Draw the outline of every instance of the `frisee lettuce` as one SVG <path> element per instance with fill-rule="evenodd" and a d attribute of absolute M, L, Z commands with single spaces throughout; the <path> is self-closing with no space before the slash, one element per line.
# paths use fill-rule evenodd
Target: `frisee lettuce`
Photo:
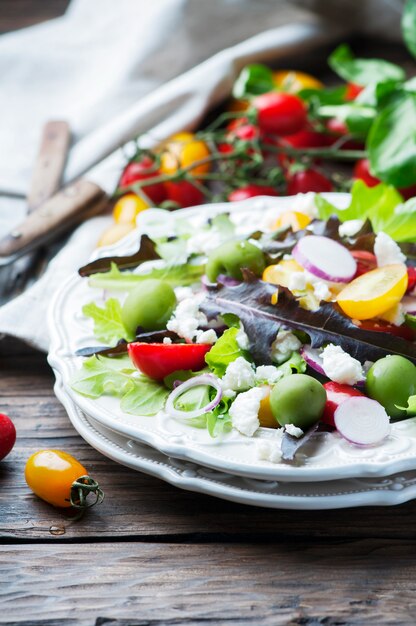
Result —
<path fill-rule="evenodd" d="M 375 232 L 383 231 L 399 242 L 410 242 L 416 240 L 416 201 L 411 199 L 404 203 L 402 197 L 394 187 L 383 183 L 371 188 L 367 187 L 363 181 L 357 179 L 352 188 L 350 205 L 345 209 L 339 209 L 320 195 L 316 196 L 315 201 L 319 214 L 320 219 L 327 220 L 333 215 L 337 216 L 341 222 L 355 219 L 370 220 L 372 227 Z"/>
<path fill-rule="evenodd" d="M 114 345 L 119 340 L 123 338 L 131 342 L 134 338 L 126 329 L 122 321 L 122 310 L 120 302 L 114 298 L 110 298 L 105 303 L 103 308 L 98 306 L 94 301 L 83 306 L 82 311 L 85 316 L 91 318 L 94 323 L 94 333 L 98 340 L 110 345 Z"/>
<path fill-rule="evenodd" d="M 72 389 L 84 396 L 95 399 L 105 395 L 113 396 L 121 398 L 121 410 L 134 415 L 153 415 L 163 408 L 169 392 L 163 385 L 141 374 L 133 367 L 128 357 L 108 358 L 97 356 L 92 356 L 84 361 L 82 368 L 76 373 L 71 382 Z"/>

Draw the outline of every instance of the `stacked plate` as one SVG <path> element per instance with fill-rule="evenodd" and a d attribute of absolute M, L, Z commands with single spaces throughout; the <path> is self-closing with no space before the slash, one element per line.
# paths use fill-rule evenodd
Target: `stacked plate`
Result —
<path fill-rule="evenodd" d="M 118 398 L 108 396 L 92 399 L 77 394 L 69 384 L 83 360 L 75 355 L 78 349 L 96 344 L 89 321 L 82 315 L 81 308 L 96 295 L 98 305 L 102 295 L 88 287 L 86 280 L 74 274 L 62 286 L 51 304 L 49 319 L 51 342 L 49 361 L 56 374 L 56 394 L 63 403 L 74 426 L 85 440 L 105 455 L 136 470 L 151 474 L 179 487 L 243 503 L 276 508 L 311 509 L 338 508 L 373 504 L 386 505 L 397 504 L 416 497 L 416 418 L 394 424 L 388 439 L 379 447 L 361 448 L 353 446 L 334 433 L 319 433 L 297 453 L 295 463 L 261 461 L 257 455 L 258 441 L 274 439 L 274 429 L 260 428 L 252 439 L 233 431 L 222 438 L 212 439 L 206 430 L 198 429 L 174 419 L 162 411 L 156 416 L 135 416 L 122 412 Z M 293 198 L 260 198 L 232 204 L 219 204 L 184 210 L 169 214 L 154 209 L 144 212 L 136 230 L 116 245 L 99 251 L 98 256 L 129 254 L 136 249 L 139 235 L 144 232 L 154 237 L 174 231 L 174 220 L 188 220 L 197 230 L 209 217 L 222 212 L 231 212 L 235 222 L 260 228 L 263 218 L 271 212 L 275 215 L 293 205 Z M 342 208 L 348 200 L 347 194 L 326 194 L 329 200 Z"/>

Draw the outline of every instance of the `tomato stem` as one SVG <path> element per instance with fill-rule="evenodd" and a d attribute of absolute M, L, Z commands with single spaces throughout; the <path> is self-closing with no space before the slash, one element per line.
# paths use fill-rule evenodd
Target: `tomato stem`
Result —
<path fill-rule="evenodd" d="M 71 486 L 70 499 L 71 506 L 78 509 L 84 510 L 102 502 L 104 499 L 104 493 L 99 486 L 99 485 L 94 479 L 87 475 L 83 475 L 73 482 Z M 95 493 L 95 500 L 87 501 L 87 499 L 90 493 Z"/>

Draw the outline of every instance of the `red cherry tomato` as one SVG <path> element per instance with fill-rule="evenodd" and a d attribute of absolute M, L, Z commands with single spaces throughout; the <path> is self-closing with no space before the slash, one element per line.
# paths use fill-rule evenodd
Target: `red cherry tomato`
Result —
<path fill-rule="evenodd" d="M 232 202 L 246 200 L 246 199 L 258 196 L 277 196 L 278 192 L 273 187 L 265 186 L 261 186 L 253 184 L 250 184 L 233 191 L 228 195 L 228 201 Z"/>
<path fill-rule="evenodd" d="M 16 439 L 16 432 L 14 424 L 8 416 L 4 414 L 0 414 L 0 460 L 6 457 L 12 449 L 15 443 Z"/>
<path fill-rule="evenodd" d="M 360 159 L 355 163 L 353 171 L 353 178 L 360 179 L 365 182 L 368 187 L 372 187 L 377 185 L 382 181 L 371 174 L 370 169 L 370 164 L 368 159 Z"/>
<path fill-rule="evenodd" d="M 330 381 L 323 385 L 326 390 L 327 398 L 323 414 L 321 420 L 328 425 L 335 427 L 334 414 L 336 410 L 343 402 L 351 397 L 358 396 L 363 396 L 364 394 L 351 386 Z"/>
<path fill-rule="evenodd" d="M 203 193 L 188 181 L 183 180 L 176 182 L 167 182 L 165 183 L 168 199 L 176 203 L 183 208 L 200 205 L 204 203 L 204 197 Z"/>
<path fill-rule="evenodd" d="M 261 131 L 282 136 L 295 134 L 305 126 L 307 118 L 307 113 L 305 105 L 301 99 L 295 95 L 281 92 L 271 92 L 256 97 L 253 101 L 253 106 L 257 110 L 258 118 L 258 124 Z"/>
<path fill-rule="evenodd" d="M 328 192 L 333 190 L 333 186 L 330 180 L 318 171 L 311 168 L 307 170 L 297 172 L 293 174 L 289 174 L 287 177 L 287 191 L 288 195 L 295 195 L 299 193 L 316 192 Z"/>
<path fill-rule="evenodd" d="M 120 180 L 119 187 L 126 187 L 136 182 L 149 179 L 159 175 L 160 171 L 154 171 L 154 163 L 150 157 L 145 156 L 138 162 L 134 161 L 128 164 L 124 170 Z M 157 183 L 155 184 L 148 185 L 143 188 L 145 194 L 157 205 L 161 204 L 167 197 L 167 195 L 164 183 Z"/>
<path fill-rule="evenodd" d="M 409 293 L 413 291 L 413 290 L 416 286 L 416 267 L 409 267 L 407 268 L 408 280 L 408 284 L 407 288 L 406 293 Z"/>
<path fill-rule="evenodd" d="M 413 341 L 415 333 L 410 327 L 404 324 L 400 326 L 396 326 L 382 320 L 370 319 L 366 320 L 362 320 L 360 324 L 359 328 L 363 330 L 388 333 L 401 338 L 405 339 L 409 341 Z"/>
<path fill-rule="evenodd" d="M 246 117 L 233 120 L 226 126 L 228 131 L 227 137 L 231 140 L 235 138 L 242 140 L 250 141 L 256 139 L 259 134 L 259 129 L 254 125 L 249 123 Z"/>
<path fill-rule="evenodd" d="M 345 100 L 348 101 L 354 101 L 363 90 L 364 88 L 361 86 L 354 83 L 348 83 L 347 86 L 345 96 Z"/>
<path fill-rule="evenodd" d="M 205 360 L 205 354 L 213 347 L 209 344 L 160 344 L 136 342 L 128 345 L 128 352 L 131 360 L 136 368 L 146 375 L 153 379 L 160 380 L 177 370 L 190 370 L 197 371 L 201 369 L 206 365 Z"/>
<path fill-rule="evenodd" d="M 357 263 L 357 269 L 356 273 L 354 277 L 355 278 L 372 270 L 377 267 L 377 260 L 374 254 L 370 252 L 363 250 L 354 250 L 350 252 L 355 259 Z"/>
<path fill-rule="evenodd" d="M 328 146 L 331 142 L 327 134 L 318 132 L 311 128 L 302 130 L 297 133 L 285 137 L 278 142 L 278 145 L 292 147 L 298 149 L 316 148 Z M 293 160 L 293 158 L 283 152 L 282 154 L 278 154 L 278 161 L 282 167 L 287 167 Z"/>

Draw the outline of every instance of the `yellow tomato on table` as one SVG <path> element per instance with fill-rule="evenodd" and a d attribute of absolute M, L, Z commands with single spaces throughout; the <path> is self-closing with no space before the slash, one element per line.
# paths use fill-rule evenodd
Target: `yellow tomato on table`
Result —
<path fill-rule="evenodd" d="M 160 166 L 160 171 L 164 174 L 174 174 L 178 169 L 187 167 L 210 156 L 210 152 L 205 142 L 195 138 L 194 134 L 187 132 L 182 132 L 174 135 L 170 138 L 164 147 L 161 155 Z M 189 171 L 194 177 L 209 172 L 211 167 L 211 163 L 204 163 L 193 168 Z"/>
<path fill-rule="evenodd" d="M 337 296 L 337 301 L 342 310 L 353 319 L 364 320 L 373 318 L 381 315 L 399 303 L 406 291 L 408 282 L 407 267 L 403 264 L 393 264 L 377 268 L 356 278 L 343 289 Z"/>
<path fill-rule="evenodd" d="M 56 450 L 41 450 L 30 457 L 26 463 L 25 472 L 25 478 L 28 485 L 35 494 L 42 499 L 51 504 L 58 507 L 71 507 L 70 497 L 72 484 L 81 477 L 86 476 L 87 472 L 84 466 L 73 457 L 65 452 Z"/>
<path fill-rule="evenodd" d="M 273 78 L 276 86 L 290 93 L 297 93 L 304 89 L 321 89 L 324 87 L 323 83 L 311 75 L 300 71 L 288 70 L 273 71 Z"/>

